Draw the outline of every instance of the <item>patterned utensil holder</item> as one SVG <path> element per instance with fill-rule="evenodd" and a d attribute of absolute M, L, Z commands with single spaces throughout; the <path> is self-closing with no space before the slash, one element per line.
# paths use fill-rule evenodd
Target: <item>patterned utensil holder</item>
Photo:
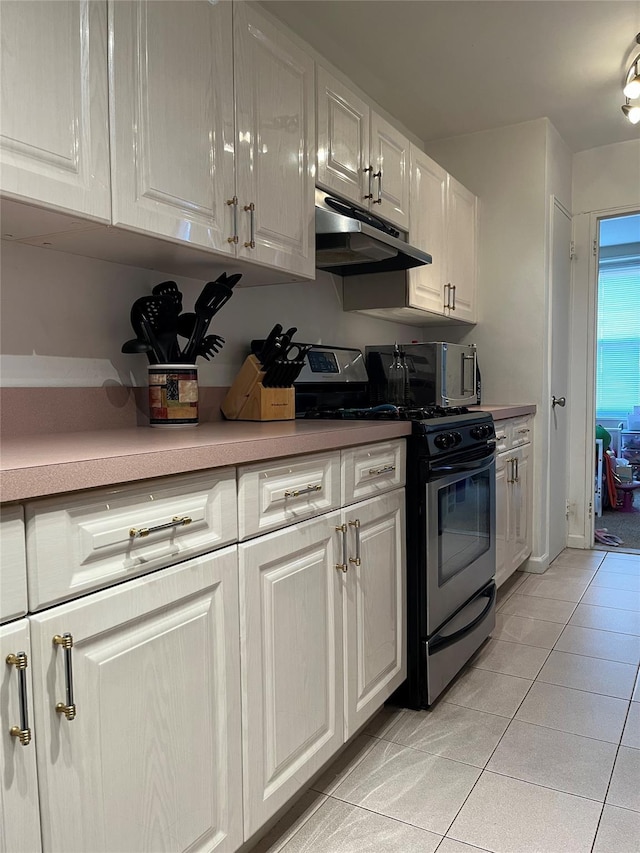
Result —
<path fill-rule="evenodd" d="M 159 427 L 184 427 L 198 425 L 198 377 L 196 364 L 156 364 L 148 366 L 149 406 L 150 426 Z"/>

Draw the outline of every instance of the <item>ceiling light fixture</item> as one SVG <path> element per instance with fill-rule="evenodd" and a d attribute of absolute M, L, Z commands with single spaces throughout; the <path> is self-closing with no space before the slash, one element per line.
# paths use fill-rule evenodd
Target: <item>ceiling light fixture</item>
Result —
<path fill-rule="evenodd" d="M 640 54 L 638 54 L 631 64 L 627 72 L 623 89 L 623 93 L 626 98 L 626 103 L 622 107 L 622 111 L 632 124 L 637 124 L 640 120 L 640 106 L 630 105 L 630 100 L 635 100 L 640 99 Z M 635 39 L 636 43 L 640 44 L 640 33 L 638 33 Z"/>

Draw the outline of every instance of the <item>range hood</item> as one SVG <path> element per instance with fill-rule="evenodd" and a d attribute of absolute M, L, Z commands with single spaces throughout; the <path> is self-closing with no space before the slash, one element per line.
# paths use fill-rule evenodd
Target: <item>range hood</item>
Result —
<path fill-rule="evenodd" d="M 316 268 L 342 276 L 360 275 L 401 270 L 432 263 L 432 257 L 427 253 L 410 245 L 398 237 L 391 235 L 370 224 L 318 205 L 315 210 L 316 232 Z"/>

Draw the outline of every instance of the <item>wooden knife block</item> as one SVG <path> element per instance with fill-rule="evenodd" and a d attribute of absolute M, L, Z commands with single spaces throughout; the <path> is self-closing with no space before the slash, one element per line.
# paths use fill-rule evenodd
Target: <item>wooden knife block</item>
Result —
<path fill-rule="evenodd" d="M 222 412 L 227 419 L 258 421 L 288 420 L 295 418 L 295 400 L 293 388 L 262 387 L 264 373 L 256 356 L 250 354 L 245 361 L 228 392 L 221 406 Z"/>

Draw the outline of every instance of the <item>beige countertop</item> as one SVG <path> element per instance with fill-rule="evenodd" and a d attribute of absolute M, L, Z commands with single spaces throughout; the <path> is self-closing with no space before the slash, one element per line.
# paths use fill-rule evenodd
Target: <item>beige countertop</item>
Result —
<path fill-rule="evenodd" d="M 535 414 L 536 410 L 536 406 L 531 404 L 521 405 L 495 404 L 491 405 L 483 405 L 470 407 L 470 410 L 477 410 L 491 413 L 494 420 L 497 420 L 522 416 Z"/>
<path fill-rule="evenodd" d="M 298 420 L 260 423 L 233 421 L 202 423 L 194 428 L 169 430 L 140 427 L 3 438 L 0 460 L 0 501 L 11 502 L 151 478 L 292 455 L 329 450 L 406 436 L 412 431 L 409 422 L 325 421 L 304 421 Z M 490 412 L 494 418 L 514 417 L 535 412 L 535 406 L 480 406 L 479 410 Z"/>

